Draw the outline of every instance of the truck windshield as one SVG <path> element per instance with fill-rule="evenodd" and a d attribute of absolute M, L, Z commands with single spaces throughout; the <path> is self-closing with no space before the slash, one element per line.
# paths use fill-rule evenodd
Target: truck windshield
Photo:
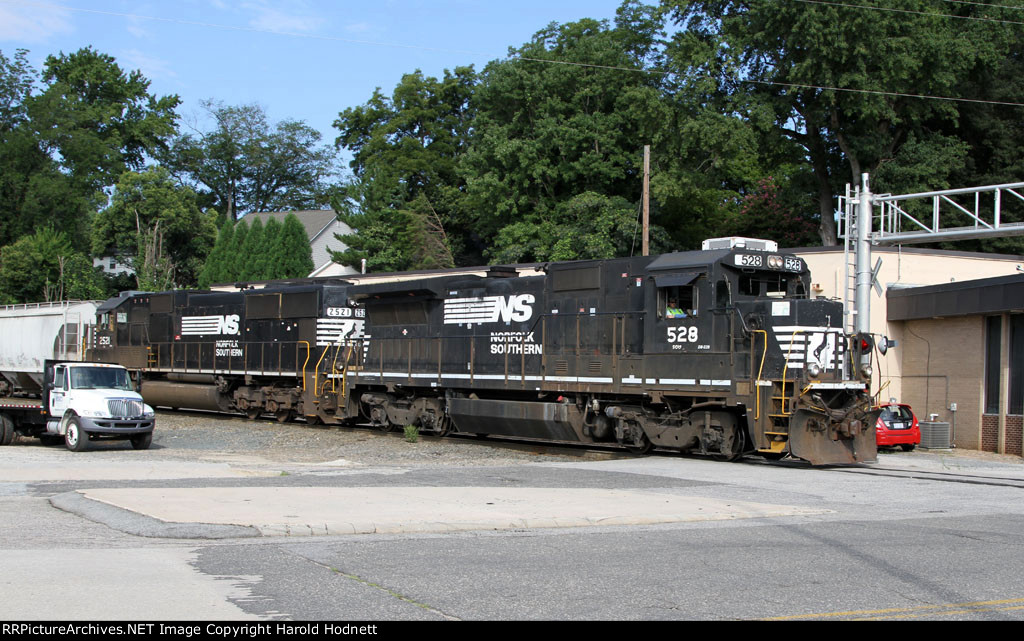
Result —
<path fill-rule="evenodd" d="M 119 368 L 85 367 L 76 367 L 71 369 L 71 386 L 75 389 L 115 389 L 131 391 L 133 387 L 127 371 Z"/>

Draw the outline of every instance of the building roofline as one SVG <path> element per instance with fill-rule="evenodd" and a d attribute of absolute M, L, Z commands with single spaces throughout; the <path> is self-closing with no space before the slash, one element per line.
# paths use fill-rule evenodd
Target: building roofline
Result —
<path fill-rule="evenodd" d="M 959 316 L 994 314 L 1024 310 L 1024 273 L 1004 276 L 923 286 L 887 290 L 887 321 L 904 321 Z"/>
<path fill-rule="evenodd" d="M 896 254 L 898 253 L 952 257 L 961 257 L 987 259 L 1024 261 L 1024 255 L 1004 254 L 927 248 L 898 246 L 894 247 L 888 246 L 872 246 L 872 253 Z M 788 248 L 780 251 L 797 254 L 838 253 L 843 253 L 844 247 L 838 246 L 823 246 Z"/>

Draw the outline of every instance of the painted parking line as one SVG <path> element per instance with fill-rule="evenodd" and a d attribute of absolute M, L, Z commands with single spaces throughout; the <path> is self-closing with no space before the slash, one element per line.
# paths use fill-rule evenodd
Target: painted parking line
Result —
<path fill-rule="evenodd" d="M 860 610 L 775 617 L 762 619 L 768 621 L 826 619 L 841 618 L 851 620 L 884 620 L 947 616 L 968 613 L 1019 610 L 1024 609 L 1024 598 L 1014 599 L 920 606 L 909 608 L 897 608 L 873 610 Z"/>

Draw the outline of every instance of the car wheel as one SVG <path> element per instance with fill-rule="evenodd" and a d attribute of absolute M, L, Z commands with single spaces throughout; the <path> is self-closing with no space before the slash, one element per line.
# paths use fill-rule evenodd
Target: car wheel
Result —
<path fill-rule="evenodd" d="M 917 445 L 913 444 L 901 444 L 900 446 L 903 451 L 908 452 L 913 451 Z"/>
<path fill-rule="evenodd" d="M 15 427 L 13 422 L 7 415 L 0 415 L 0 445 L 10 445 L 15 435 Z"/>
<path fill-rule="evenodd" d="M 144 450 L 150 447 L 152 440 L 152 432 L 148 432 L 143 434 L 139 434 L 131 437 L 131 443 L 134 450 Z"/>
<path fill-rule="evenodd" d="M 88 446 L 89 440 L 89 436 L 81 427 L 77 417 L 72 417 L 68 420 L 65 435 L 65 444 L 68 449 L 72 451 L 79 452 L 84 451 Z"/>

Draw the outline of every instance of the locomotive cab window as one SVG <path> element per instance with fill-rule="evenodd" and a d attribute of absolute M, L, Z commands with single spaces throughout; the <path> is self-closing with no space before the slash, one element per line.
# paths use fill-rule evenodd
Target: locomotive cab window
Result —
<path fill-rule="evenodd" d="M 787 275 L 767 273 L 759 273 L 755 275 L 742 275 L 739 279 L 739 294 L 745 296 L 780 298 L 792 297 L 794 293 L 790 291 L 790 281 L 791 277 Z"/>
<path fill-rule="evenodd" d="M 667 319 L 676 319 L 693 317 L 697 315 L 696 305 L 697 293 L 695 285 L 659 288 L 658 292 L 659 298 L 659 317 Z"/>
<path fill-rule="evenodd" d="M 696 317 L 698 307 L 698 293 L 697 282 L 701 274 L 697 273 L 688 273 L 668 276 L 660 276 L 655 279 L 657 288 L 657 313 L 659 319 L 678 319 Z"/>

